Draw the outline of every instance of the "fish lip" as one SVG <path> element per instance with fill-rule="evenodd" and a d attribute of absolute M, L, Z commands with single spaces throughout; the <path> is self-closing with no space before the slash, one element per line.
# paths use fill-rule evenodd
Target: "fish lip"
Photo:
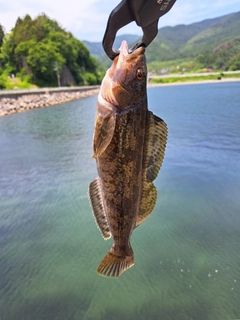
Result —
<path fill-rule="evenodd" d="M 119 50 L 119 56 L 123 55 L 124 57 L 129 56 L 131 58 L 135 58 L 145 53 L 145 47 L 143 46 L 138 47 L 137 49 L 132 52 L 129 52 L 129 49 L 128 44 L 126 40 L 123 40 L 121 43 Z"/>
<path fill-rule="evenodd" d="M 123 40 L 121 43 L 121 45 L 119 49 L 120 53 L 120 56 L 121 54 L 125 56 L 129 54 L 129 50 L 128 45 L 126 40 Z"/>

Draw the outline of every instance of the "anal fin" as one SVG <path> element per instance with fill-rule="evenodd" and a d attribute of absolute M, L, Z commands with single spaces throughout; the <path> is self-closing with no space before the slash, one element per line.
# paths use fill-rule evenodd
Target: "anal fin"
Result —
<path fill-rule="evenodd" d="M 146 172 L 146 180 L 153 181 L 157 176 L 163 161 L 166 146 L 167 138 L 167 126 L 165 122 L 160 118 L 156 116 L 151 112 L 149 110 L 148 115 L 148 120 L 147 131 L 148 129 L 147 138 L 147 146 L 145 162 L 144 168 Z"/>
<path fill-rule="evenodd" d="M 90 201 L 95 219 L 96 222 L 105 240 L 110 239 L 111 235 L 104 208 L 104 206 L 101 193 L 100 178 L 98 177 L 91 182 L 89 186 L 89 193 Z"/>
<path fill-rule="evenodd" d="M 156 204 L 157 196 L 157 192 L 156 188 L 152 182 L 144 181 L 143 185 L 142 196 L 140 203 L 140 207 L 139 212 L 136 223 L 136 227 L 138 226 L 149 217 L 153 210 Z"/>

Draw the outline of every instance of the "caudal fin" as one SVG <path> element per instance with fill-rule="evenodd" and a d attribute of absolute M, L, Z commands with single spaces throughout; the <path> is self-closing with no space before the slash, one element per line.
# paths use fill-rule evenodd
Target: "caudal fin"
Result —
<path fill-rule="evenodd" d="M 113 277 L 117 278 L 118 277 L 126 270 L 134 265 L 134 255 L 128 256 L 117 256 L 110 252 L 108 252 L 108 253 L 103 259 L 98 267 L 97 272 L 102 275 L 104 276 Z"/>

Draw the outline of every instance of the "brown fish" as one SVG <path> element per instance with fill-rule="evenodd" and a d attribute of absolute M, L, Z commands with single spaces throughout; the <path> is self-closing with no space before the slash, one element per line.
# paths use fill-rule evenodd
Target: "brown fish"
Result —
<path fill-rule="evenodd" d="M 120 48 L 120 54 L 114 60 L 112 65 L 103 79 L 98 98 L 93 142 L 94 158 L 96 158 L 97 168 L 99 176 L 89 184 L 89 190 L 90 200 L 96 222 L 105 240 L 113 236 L 113 246 L 104 258 L 96 271 L 100 274 L 111 277 L 117 277 L 134 264 L 134 254 L 130 244 L 130 238 L 133 231 L 139 225 L 150 215 L 156 204 L 157 192 L 152 182 L 157 176 L 163 161 L 167 137 L 167 127 L 163 120 L 148 111 L 146 86 L 147 70 L 143 46 L 129 55 L 127 42 L 123 41 Z"/>

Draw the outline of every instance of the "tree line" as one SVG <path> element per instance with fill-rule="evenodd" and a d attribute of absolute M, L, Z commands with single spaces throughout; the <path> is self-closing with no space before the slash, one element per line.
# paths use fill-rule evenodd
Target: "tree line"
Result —
<path fill-rule="evenodd" d="M 98 66 L 97 61 L 92 57 L 84 44 L 73 36 L 70 32 L 65 31 L 55 20 L 50 19 L 44 12 L 33 19 L 27 14 L 23 19 L 19 17 L 10 33 L 5 34 L 4 27 L 0 25 L 0 88 L 6 87 L 7 77 L 19 78 L 26 83 L 32 83 L 38 86 L 77 85 L 86 85 L 99 84 L 102 78 L 102 71 Z"/>

